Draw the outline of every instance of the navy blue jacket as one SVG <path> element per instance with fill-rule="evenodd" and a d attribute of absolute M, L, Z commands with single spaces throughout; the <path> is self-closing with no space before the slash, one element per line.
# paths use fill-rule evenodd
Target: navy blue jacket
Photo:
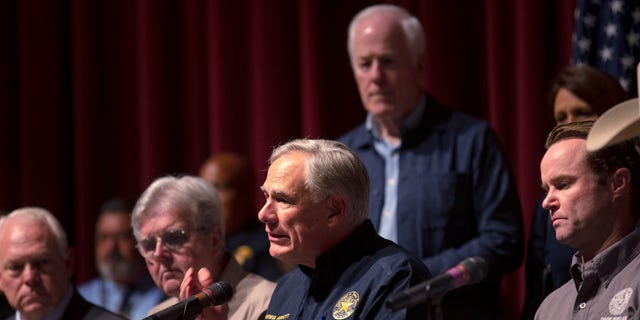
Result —
<path fill-rule="evenodd" d="M 489 264 L 489 276 L 483 283 L 451 293 L 443 299 L 444 319 L 455 319 L 469 317 L 475 319 L 495 319 L 498 307 L 499 287 L 501 275 L 514 270 L 521 264 L 523 255 L 523 227 L 519 198 L 508 164 L 497 139 L 488 123 L 459 112 L 453 112 L 427 95 L 426 109 L 418 127 L 403 134 L 400 152 L 400 166 L 397 209 L 398 233 L 398 244 L 422 259 L 432 273 L 437 274 L 444 272 L 469 256 L 483 256 Z M 384 159 L 374 150 L 372 133 L 362 124 L 338 139 L 359 154 L 367 167 L 371 180 L 369 217 L 378 227 L 384 199 L 385 181 L 385 170 Z"/>
<path fill-rule="evenodd" d="M 427 279 L 431 276 L 426 267 L 416 258 L 394 243 L 378 236 L 371 222 L 367 220 L 339 245 L 317 258 L 315 270 L 304 266 L 300 266 L 282 277 L 275 289 L 264 319 L 335 319 L 425 319 L 428 311 L 425 304 L 409 309 L 404 309 L 394 312 L 386 307 L 385 302 L 387 298 Z"/>
<path fill-rule="evenodd" d="M 0 293 L 0 319 L 4 319 L 9 316 L 14 315 L 15 311 L 9 304 L 4 294 Z"/>
<path fill-rule="evenodd" d="M 125 318 L 109 311 L 99 306 L 89 303 L 74 289 L 74 291 L 70 301 L 61 318 L 65 320 L 124 320 Z M 5 318 L 8 320 L 15 320 L 15 313 L 12 313 L 9 317 Z"/>

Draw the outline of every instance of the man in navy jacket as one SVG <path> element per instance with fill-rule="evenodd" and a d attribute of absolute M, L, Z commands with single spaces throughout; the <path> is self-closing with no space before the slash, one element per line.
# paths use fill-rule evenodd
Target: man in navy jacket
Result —
<path fill-rule="evenodd" d="M 396 244 L 379 236 L 367 216 L 369 180 L 365 166 L 355 153 L 337 141 L 299 139 L 280 146 L 273 151 L 266 179 L 262 187 L 266 200 L 257 217 L 263 222 L 270 241 L 270 254 L 279 260 L 299 266 L 280 279 L 271 299 L 264 319 L 426 319 L 428 311 L 426 303 L 408 309 L 393 310 L 385 304 L 387 299 L 427 280 L 431 275 L 425 266 L 418 259 Z"/>

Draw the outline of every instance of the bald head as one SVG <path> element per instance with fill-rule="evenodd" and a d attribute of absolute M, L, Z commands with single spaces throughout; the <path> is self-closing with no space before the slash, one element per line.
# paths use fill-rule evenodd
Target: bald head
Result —
<path fill-rule="evenodd" d="M 199 171 L 199 176 L 208 181 L 216 188 L 220 199 L 223 213 L 223 217 L 227 234 L 232 234 L 237 231 L 250 224 L 257 222 L 257 212 L 254 206 L 254 191 L 257 190 L 255 186 L 253 171 L 246 159 L 237 154 L 228 152 L 222 152 L 213 155 L 204 162 Z"/>
<path fill-rule="evenodd" d="M 67 247 L 66 236 L 60 224 L 50 212 L 44 209 L 35 207 L 26 207 L 15 210 L 7 216 L 0 218 L 0 243 L 4 246 L 0 253 L 0 290 L 5 293 L 7 299 L 13 308 L 20 311 L 22 319 L 43 319 L 52 314 L 67 292 L 73 272 L 73 250 Z"/>

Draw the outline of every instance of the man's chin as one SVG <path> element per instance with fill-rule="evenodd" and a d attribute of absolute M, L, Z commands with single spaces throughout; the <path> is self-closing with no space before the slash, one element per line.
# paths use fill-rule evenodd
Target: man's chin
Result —
<path fill-rule="evenodd" d="M 21 304 L 20 308 L 22 313 L 29 314 L 33 314 L 44 313 L 47 309 L 51 307 L 46 299 L 38 298 L 30 298 L 21 303 Z"/>
<path fill-rule="evenodd" d="M 295 260 L 291 255 L 290 251 L 286 250 L 281 247 L 276 247 L 272 245 L 269 252 L 272 257 L 280 261 L 291 264 L 297 264 L 298 262 L 292 260 Z"/>
<path fill-rule="evenodd" d="M 561 243 L 566 245 L 570 245 L 571 241 L 571 239 L 570 234 L 565 233 L 556 231 L 556 240 Z"/>
<path fill-rule="evenodd" d="M 396 107 L 393 105 L 383 103 L 379 103 L 365 109 L 375 117 L 378 118 L 392 118 L 397 115 L 398 112 Z"/>
<path fill-rule="evenodd" d="M 162 286 L 162 288 L 164 292 L 167 296 L 178 297 L 180 292 L 180 288 L 181 287 L 170 284 L 166 284 Z"/>
<path fill-rule="evenodd" d="M 163 279 L 162 286 L 163 291 L 168 295 L 171 296 L 178 296 L 180 291 L 180 286 L 182 281 L 181 279 L 173 278 L 166 278 L 168 279 Z"/>

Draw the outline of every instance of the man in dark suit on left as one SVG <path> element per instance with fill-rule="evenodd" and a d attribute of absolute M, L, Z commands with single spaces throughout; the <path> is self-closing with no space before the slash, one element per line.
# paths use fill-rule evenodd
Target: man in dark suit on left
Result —
<path fill-rule="evenodd" d="M 119 320 L 124 318 L 95 305 L 89 303 L 78 294 L 71 282 L 74 269 L 74 250 L 68 247 L 66 235 L 61 225 L 49 211 L 37 207 L 24 207 L 16 210 L 0 218 L 0 242 L 2 246 L 0 253 L 0 289 L 16 312 L 5 319 L 37 320 L 48 319 L 77 319 Z"/>
<path fill-rule="evenodd" d="M 11 306 L 9 304 L 4 294 L 0 292 L 0 319 L 3 319 L 7 317 L 15 312 Z"/>

